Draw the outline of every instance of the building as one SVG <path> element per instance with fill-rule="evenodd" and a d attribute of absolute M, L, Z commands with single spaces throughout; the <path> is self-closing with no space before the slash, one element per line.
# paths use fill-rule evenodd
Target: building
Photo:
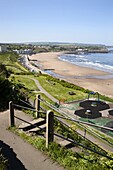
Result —
<path fill-rule="evenodd" d="M 16 52 L 18 54 L 24 54 L 29 55 L 33 53 L 32 50 L 33 49 L 23 49 L 17 50 L 17 49 L 12 51 Z"/>
<path fill-rule="evenodd" d="M 6 52 L 7 51 L 7 47 L 4 45 L 0 45 L 0 52 Z"/>

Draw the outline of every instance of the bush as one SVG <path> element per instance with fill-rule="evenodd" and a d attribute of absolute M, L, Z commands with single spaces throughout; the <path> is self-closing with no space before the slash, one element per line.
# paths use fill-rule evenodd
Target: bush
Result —
<path fill-rule="evenodd" d="M 0 170 L 6 170 L 8 166 L 8 161 L 3 155 L 1 150 L 0 153 Z M 0 147 L 0 149 L 1 149 L 1 148 Z"/>

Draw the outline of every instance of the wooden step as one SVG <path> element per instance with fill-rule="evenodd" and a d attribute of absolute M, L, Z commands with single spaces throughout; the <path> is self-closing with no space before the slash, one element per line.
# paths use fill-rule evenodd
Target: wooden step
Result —
<path fill-rule="evenodd" d="M 71 147 L 73 148 L 69 148 L 74 152 L 81 153 L 82 151 L 83 150 L 79 147 Z"/>
<path fill-rule="evenodd" d="M 37 118 L 39 119 L 35 119 L 27 123 L 22 123 L 19 127 L 19 129 L 23 129 L 28 128 L 28 127 L 37 125 L 37 124 L 45 122 L 45 119 L 41 118 Z"/>
<path fill-rule="evenodd" d="M 58 145 L 59 144 L 64 147 L 66 147 L 71 144 L 71 142 L 66 140 L 61 140 L 63 141 L 58 141 Z"/>
<path fill-rule="evenodd" d="M 40 130 L 44 130 L 46 128 L 46 124 L 45 124 L 38 126 L 27 131 L 30 132 L 35 132 L 33 133 L 40 131 Z"/>

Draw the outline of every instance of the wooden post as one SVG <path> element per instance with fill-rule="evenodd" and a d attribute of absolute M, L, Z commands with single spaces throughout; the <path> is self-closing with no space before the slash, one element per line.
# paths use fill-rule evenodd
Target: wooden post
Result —
<path fill-rule="evenodd" d="M 11 100 L 9 103 L 10 118 L 10 126 L 13 126 L 11 127 L 15 126 L 14 115 L 14 109 L 13 102 Z"/>
<path fill-rule="evenodd" d="M 36 95 L 36 118 L 39 118 L 40 105 L 40 95 Z"/>
<path fill-rule="evenodd" d="M 46 124 L 46 148 L 48 148 L 49 143 L 54 141 L 54 133 L 53 135 L 54 131 L 54 115 L 53 111 L 47 111 Z"/>

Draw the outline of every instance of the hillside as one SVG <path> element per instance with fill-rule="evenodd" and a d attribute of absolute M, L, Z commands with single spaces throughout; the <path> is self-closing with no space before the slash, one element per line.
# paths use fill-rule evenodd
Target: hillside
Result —
<path fill-rule="evenodd" d="M 52 101 L 36 87 L 36 85 L 33 80 L 39 80 L 44 89 L 49 93 L 60 101 L 65 101 L 69 102 L 73 100 L 85 99 L 89 92 L 90 91 L 85 89 L 67 82 L 63 80 L 56 79 L 52 77 L 47 75 L 33 74 L 27 76 L 26 73 L 28 73 L 18 61 L 18 56 L 10 57 L 14 54 L 8 53 L 0 56 L 2 62 L 0 66 L 0 72 L 1 76 L 0 81 L 0 95 L 1 93 L 0 102 L 0 106 L 1 110 L 8 108 L 9 101 L 11 100 L 15 103 L 19 103 L 21 106 L 21 100 L 28 102 L 30 98 L 32 102 L 35 98 L 36 94 L 41 94 L 42 98 L 46 101 L 51 103 L 55 107 L 59 107 L 58 103 Z M 71 130 L 57 120 L 55 120 L 55 131 L 66 138 L 70 138 L 76 142 L 77 142 L 76 147 L 80 145 L 80 149 L 83 151 L 79 153 L 74 153 L 64 147 L 60 147 L 57 143 L 51 143 L 48 150 L 45 147 L 45 140 L 42 140 L 39 135 L 30 135 L 21 131 L 16 128 L 10 129 L 15 133 L 34 146 L 42 151 L 50 157 L 55 161 L 56 161 L 62 165 L 67 169 L 72 170 L 81 170 L 81 168 L 84 170 L 88 169 L 93 170 L 97 169 L 98 170 L 102 169 L 103 170 L 112 168 L 113 164 L 112 158 L 112 154 L 105 151 L 98 146 L 91 143 L 87 139 L 76 134 L 76 128 L 79 128 L 79 125 L 71 124 L 73 128 Z M 51 107 L 45 106 L 43 102 L 40 107 L 44 107 L 47 111 Z M 34 116 L 33 111 L 29 110 L 26 112 Z M 8 61 L 8 57 L 11 59 Z M 15 69 L 12 69 L 14 65 Z M 101 96 L 101 100 L 102 98 L 104 96 Z M 110 100 L 109 98 L 106 99 Z M 89 148 L 89 152 L 88 149 L 86 149 Z M 10 69 L 9 67 L 10 64 Z M 74 132 L 73 130 L 74 127 Z"/>
<path fill-rule="evenodd" d="M 19 84 L 20 83 L 16 84 L 13 82 L 9 80 L 10 75 L 13 74 L 28 72 L 18 61 L 19 56 L 17 54 L 9 52 L 10 53 L 6 52 L 8 53 L 0 53 L 0 110 L 4 110 L 4 109 L 8 108 L 9 101 L 12 100 L 17 100 L 18 102 L 18 97 L 23 98 L 23 94 L 19 91 L 23 88 L 19 86 Z"/>

